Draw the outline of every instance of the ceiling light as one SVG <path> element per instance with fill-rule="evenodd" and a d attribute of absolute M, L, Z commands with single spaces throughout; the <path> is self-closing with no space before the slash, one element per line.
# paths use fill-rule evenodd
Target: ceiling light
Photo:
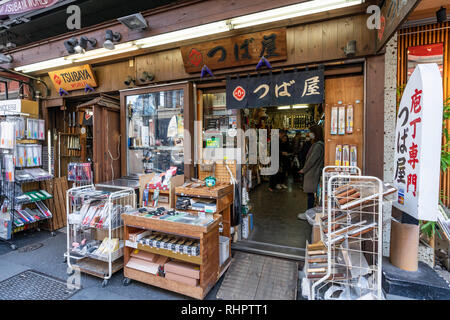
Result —
<path fill-rule="evenodd" d="M 78 44 L 78 40 L 76 38 L 72 38 L 64 42 L 64 46 L 65 46 L 67 51 L 69 54 L 73 54 L 76 53 L 75 48 Z"/>
<path fill-rule="evenodd" d="M 302 109 L 309 108 L 309 105 L 293 105 L 293 107 L 291 108 L 296 109 Z"/>
<path fill-rule="evenodd" d="M 76 53 L 84 53 L 87 48 L 88 44 L 92 45 L 91 46 L 91 47 L 95 47 L 97 43 L 97 40 L 94 38 L 88 38 L 85 36 L 81 36 L 80 40 L 74 49 Z"/>
<path fill-rule="evenodd" d="M 436 12 L 437 23 L 444 23 L 447 19 L 447 17 L 446 8 L 442 7 Z"/>
<path fill-rule="evenodd" d="M 282 20 L 328 11 L 360 4 L 364 2 L 364 0 L 314 0 L 297 4 L 251 14 L 231 19 L 231 24 L 234 29 L 238 29 Z"/>
<path fill-rule="evenodd" d="M 104 48 L 110 50 L 114 50 L 115 48 L 115 46 L 113 42 L 117 42 L 121 40 L 121 34 L 117 32 L 113 32 L 112 30 L 106 30 L 105 41 L 103 45 Z"/>
<path fill-rule="evenodd" d="M 281 106 L 277 108 L 279 110 L 283 110 L 290 109 L 290 106 Z"/>
<path fill-rule="evenodd" d="M 119 18 L 117 20 L 123 24 L 131 30 L 141 30 L 146 29 L 148 25 L 147 22 L 141 13 L 137 13 L 131 15 Z"/>
<path fill-rule="evenodd" d="M 13 61 L 13 57 L 11 55 L 7 54 L 6 55 L 2 53 L 0 53 L 0 64 L 7 63 L 11 63 Z"/>
<path fill-rule="evenodd" d="M 61 66 L 71 64 L 72 62 L 63 58 L 55 58 L 57 59 L 47 60 L 49 61 L 40 62 L 28 65 L 15 68 L 14 70 L 20 72 L 27 73 L 41 70 L 48 69 Z"/>
<path fill-rule="evenodd" d="M 230 26 L 228 22 L 224 20 L 222 21 L 216 22 L 171 32 L 137 40 L 135 44 L 142 45 L 142 48 L 147 48 L 179 41 L 181 40 L 185 40 L 228 31 L 230 30 Z"/>

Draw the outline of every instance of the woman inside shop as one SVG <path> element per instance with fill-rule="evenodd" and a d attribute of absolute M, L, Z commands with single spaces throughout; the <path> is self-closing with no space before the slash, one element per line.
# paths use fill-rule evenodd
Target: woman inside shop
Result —
<path fill-rule="evenodd" d="M 324 164 L 324 147 L 323 130 L 321 126 L 317 125 L 314 125 L 309 128 L 309 135 L 311 139 L 312 144 L 307 154 L 304 166 L 299 172 L 299 173 L 304 175 L 303 186 L 303 190 L 307 195 L 308 199 L 307 202 L 307 209 L 313 208 L 315 201 L 315 196 L 322 172 Z M 303 213 L 298 215 L 298 219 L 303 219 Z"/>

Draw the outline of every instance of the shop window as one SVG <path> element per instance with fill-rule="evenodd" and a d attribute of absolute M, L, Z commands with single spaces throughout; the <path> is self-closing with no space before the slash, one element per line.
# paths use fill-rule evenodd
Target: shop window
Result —
<path fill-rule="evenodd" d="M 158 173 L 166 171 L 170 167 L 175 165 L 178 169 L 177 174 L 184 174 L 184 119 L 183 115 L 184 107 L 184 90 L 170 90 L 140 94 L 126 96 L 126 102 L 128 118 L 128 152 L 127 156 L 128 160 L 128 174 L 131 175 L 154 172 Z"/>
<path fill-rule="evenodd" d="M 436 43 L 438 44 L 433 44 L 409 47 L 407 52 L 408 56 L 407 63 L 407 79 L 409 80 L 410 77 L 415 68 L 418 64 L 429 63 L 434 63 L 438 64 L 441 75 L 443 78 L 443 43 Z"/>
<path fill-rule="evenodd" d="M 238 113 L 237 110 L 230 110 L 226 109 L 226 96 L 225 92 L 216 92 L 212 93 L 207 93 L 203 94 L 203 148 L 236 148 L 237 144 L 237 140 L 235 132 L 237 128 L 237 117 Z M 236 156 L 231 154 L 215 154 L 212 158 L 223 158 L 225 156 L 228 158 Z"/>

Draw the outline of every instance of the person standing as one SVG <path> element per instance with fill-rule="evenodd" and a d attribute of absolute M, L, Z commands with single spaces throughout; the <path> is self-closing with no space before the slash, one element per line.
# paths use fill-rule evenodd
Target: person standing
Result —
<path fill-rule="evenodd" d="M 322 174 L 322 170 L 324 165 L 324 146 L 323 131 L 322 126 L 314 125 L 309 128 L 309 135 L 312 141 L 312 144 L 307 154 L 304 166 L 299 172 L 304 175 L 303 187 L 303 191 L 306 193 L 308 198 L 307 209 L 313 208 L 315 201 L 315 194 Z M 299 219 L 304 219 L 304 213 L 300 213 L 298 216 Z"/>

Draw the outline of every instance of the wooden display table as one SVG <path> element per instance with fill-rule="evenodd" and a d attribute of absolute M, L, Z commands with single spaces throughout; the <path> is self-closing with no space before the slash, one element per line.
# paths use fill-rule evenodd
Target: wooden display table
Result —
<path fill-rule="evenodd" d="M 139 243 L 126 242 L 124 250 L 124 276 L 147 284 L 159 287 L 185 295 L 198 299 L 203 299 L 220 277 L 224 273 L 231 263 L 231 255 L 228 259 L 220 268 L 219 263 L 219 224 L 222 220 L 222 216 L 218 214 L 214 214 L 214 221 L 206 226 L 200 226 L 131 215 L 123 214 L 122 216 L 124 223 L 124 238 L 129 240 L 129 233 L 144 229 L 175 235 L 182 236 L 194 239 L 199 239 L 200 247 L 200 252 L 198 256 L 192 256 L 164 249 L 160 249 Z M 141 250 L 169 257 L 175 259 L 199 265 L 200 269 L 200 277 L 198 286 L 192 286 L 149 273 L 135 269 L 126 266 L 130 258 L 131 252 L 136 249 Z"/>
<path fill-rule="evenodd" d="M 229 184 L 222 183 L 218 183 L 213 187 L 206 187 L 206 186 L 194 188 L 186 187 L 176 187 L 175 190 L 176 202 L 179 196 L 196 198 L 213 199 L 215 200 L 216 208 L 216 214 L 222 215 L 222 222 L 223 228 L 222 235 L 231 238 L 231 207 L 233 204 L 233 185 Z"/>

